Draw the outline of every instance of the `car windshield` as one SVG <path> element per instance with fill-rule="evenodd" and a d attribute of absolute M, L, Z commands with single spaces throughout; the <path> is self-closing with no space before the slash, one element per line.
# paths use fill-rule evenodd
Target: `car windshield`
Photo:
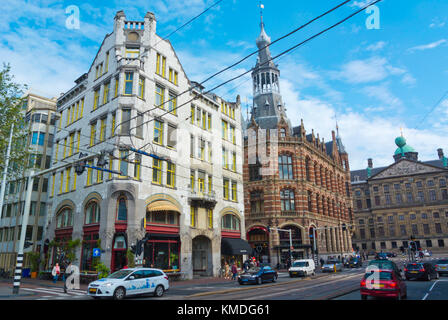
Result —
<path fill-rule="evenodd" d="M 305 267 L 307 266 L 307 262 L 294 262 L 292 266 L 295 267 Z"/>
<path fill-rule="evenodd" d="M 129 274 L 133 272 L 133 270 L 120 270 L 108 276 L 107 278 L 116 279 L 122 279 L 129 275 Z"/>
<path fill-rule="evenodd" d="M 379 280 L 392 280 L 392 274 L 393 273 L 389 272 L 380 271 L 379 274 Z M 377 279 L 378 275 L 374 273 L 376 272 L 375 271 L 371 271 L 371 272 L 365 274 L 365 279 L 367 280 L 372 277 L 374 278 L 373 279 Z"/>
<path fill-rule="evenodd" d="M 408 264 L 406 267 L 407 269 L 412 270 L 419 270 L 422 266 L 422 264 L 418 263 L 414 263 L 416 264 Z"/>
<path fill-rule="evenodd" d="M 437 264 L 448 264 L 448 259 L 443 259 L 438 261 L 437 260 Z"/>
<path fill-rule="evenodd" d="M 254 267 L 252 268 L 251 268 L 246 272 L 251 273 L 258 273 L 260 271 L 260 267 Z"/>
<path fill-rule="evenodd" d="M 378 268 L 385 269 L 391 269 L 389 270 L 395 269 L 394 266 L 393 262 L 392 262 L 388 260 L 373 260 L 369 262 L 369 266 L 377 266 Z"/>

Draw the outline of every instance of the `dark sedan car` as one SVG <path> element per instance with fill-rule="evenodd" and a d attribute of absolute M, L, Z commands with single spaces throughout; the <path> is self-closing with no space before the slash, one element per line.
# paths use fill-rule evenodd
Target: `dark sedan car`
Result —
<path fill-rule="evenodd" d="M 239 284 L 252 283 L 261 284 L 264 282 L 270 281 L 274 282 L 277 280 L 278 276 L 277 272 L 270 267 L 268 266 L 265 266 L 261 267 L 253 267 L 246 271 L 238 277 L 238 280 Z"/>
<path fill-rule="evenodd" d="M 421 279 L 429 281 L 432 279 L 436 279 L 440 278 L 438 273 L 432 264 L 428 263 L 410 263 L 408 264 L 407 264 L 404 270 L 406 280 L 415 279 Z"/>
<path fill-rule="evenodd" d="M 350 260 L 348 264 L 348 267 L 353 268 L 363 267 L 362 266 L 363 264 L 361 259 L 357 258 L 354 258 Z"/>

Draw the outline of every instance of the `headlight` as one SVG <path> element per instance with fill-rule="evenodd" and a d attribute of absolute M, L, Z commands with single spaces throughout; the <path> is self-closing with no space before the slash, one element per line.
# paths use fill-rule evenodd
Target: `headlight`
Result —
<path fill-rule="evenodd" d="M 108 286 L 109 287 L 113 285 L 113 283 L 104 283 L 103 286 Z"/>

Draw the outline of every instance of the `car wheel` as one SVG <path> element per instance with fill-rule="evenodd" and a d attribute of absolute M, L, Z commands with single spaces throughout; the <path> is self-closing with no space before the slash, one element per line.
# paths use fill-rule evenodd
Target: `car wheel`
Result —
<path fill-rule="evenodd" d="M 164 293 L 164 289 L 162 285 L 158 285 L 155 290 L 154 292 L 154 296 L 157 297 L 162 297 Z"/>
<path fill-rule="evenodd" d="M 119 287 L 114 291 L 113 296 L 113 298 L 116 300 L 121 300 L 125 297 L 126 293 L 124 288 L 123 287 Z"/>
<path fill-rule="evenodd" d="M 257 284 L 260 285 L 262 284 L 262 280 L 261 277 L 258 277 L 257 280 Z"/>
<path fill-rule="evenodd" d="M 368 296 L 366 295 L 361 295 L 361 300 L 367 300 L 368 298 Z"/>

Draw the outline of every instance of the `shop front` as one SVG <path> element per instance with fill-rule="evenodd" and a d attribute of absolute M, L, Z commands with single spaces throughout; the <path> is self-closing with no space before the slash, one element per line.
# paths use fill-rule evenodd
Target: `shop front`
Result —
<path fill-rule="evenodd" d="M 261 263 L 271 263 L 271 260 L 269 252 L 269 233 L 265 227 L 260 226 L 256 226 L 249 229 L 247 233 L 247 238 L 251 248 L 253 249 L 252 255 Z"/>
<path fill-rule="evenodd" d="M 234 262 L 236 262 L 238 267 L 242 269 L 243 263 L 243 259 L 248 256 L 252 254 L 252 248 L 246 240 L 241 239 L 241 231 L 240 226 L 241 226 L 239 218 L 235 214 L 228 213 L 223 216 L 221 226 L 222 226 L 221 237 L 221 266 L 224 266 L 225 262 L 231 265 Z"/>
<path fill-rule="evenodd" d="M 179 233 L 180 230 L 179 223 L 180 210 L 172 202 L 165 200 L 159 200 L 148 204 L 146 211 L 146 236 L 147 240 L 144 247 L 144 261 L 145 266 L 150 266 L 161 269 L 168 273 L 176 272 L 180 272 L 180 251 L 181 245 Z"/>

